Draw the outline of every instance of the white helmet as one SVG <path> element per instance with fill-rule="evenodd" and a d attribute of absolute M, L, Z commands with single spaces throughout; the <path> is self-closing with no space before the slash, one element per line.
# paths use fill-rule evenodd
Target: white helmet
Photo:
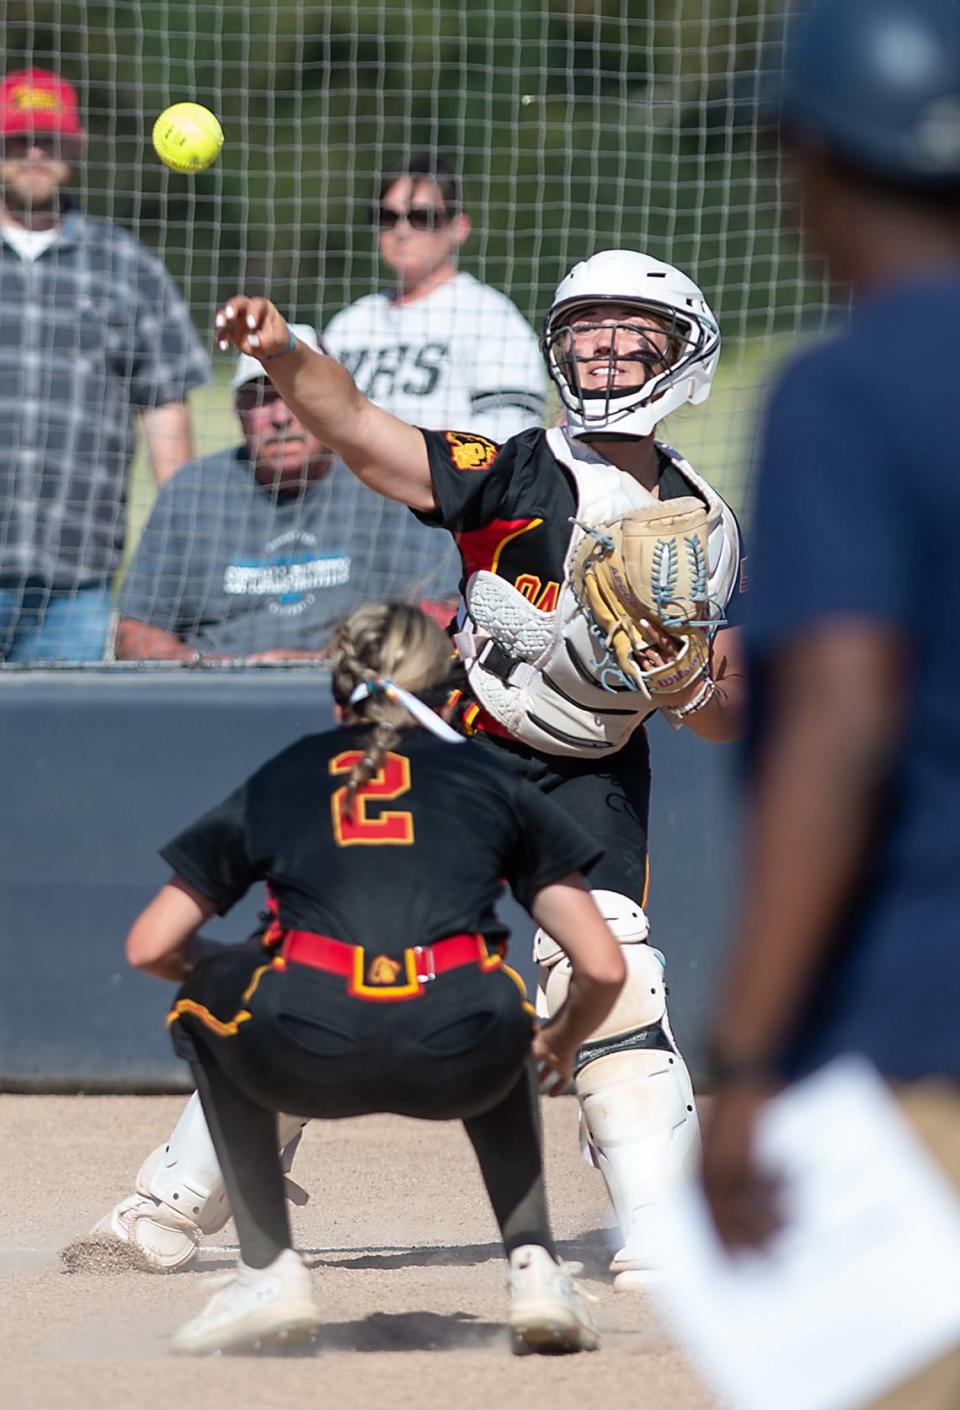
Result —
<path fill-rule="evenodd" d="M 550 375 L 558 389 L 565 410 L 568 432 L 577 439 L 605 435 L 635 438 L 649 435 L 660 420 L 688 401 L 698 405 L 708 397 L 719 357 L 721 331 L 697 284 L 679 270 L 635 250 L 605 250 L 576 265 L 560 283 L 546 317 L 541 345 Z M 586 391 L 581 383 L 568 323 L 576 310 L 605 302 L 624 305 L 654 317 L 668 335 L 667 354 L 651 345 L 650 351 L 617 356 L 612 347 L 609 352 L 607 385 Z M 643 386 L 620 390 L 610 385 L 617 361 L 648 360 L 652 372 Z"/>

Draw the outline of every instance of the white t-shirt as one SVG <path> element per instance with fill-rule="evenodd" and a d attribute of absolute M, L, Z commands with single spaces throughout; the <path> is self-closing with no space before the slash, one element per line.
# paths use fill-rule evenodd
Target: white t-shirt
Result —
<path fill-rule="evenodd" d="M 32 262 L 58 239 L 60 232 L 59 226 L 43 230 L 35 231 L 4 220 L 0 226 L 0 235 L 16 252 L 24 262 Z"/>
<path fill-rule="evenodd" d="M 361 391 L 379 406 L 415 426 L 478 432 L 499 443 L 524 429 L 544 422 L 545 370 L 535 334 L 514 304 L 502 293 L 461 272 L 429 294 L 409 304 L 396 304 L 386 292 L 365 296 L 333 317 L 323 335 L 329 351 L 351 371 Z"/>

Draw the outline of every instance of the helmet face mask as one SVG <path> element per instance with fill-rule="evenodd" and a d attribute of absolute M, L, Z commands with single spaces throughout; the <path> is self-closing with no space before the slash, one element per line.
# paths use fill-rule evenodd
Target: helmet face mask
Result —
<path fill-rule="evenodd" d="M 545 322 L 541 347 L 566 414 L 567 429 L 572 436 L 587 439 L 605 436 L 639 438 L 651 434 L 658 421 L 685 402 L 702 402 L 709 394 L 720 346 L 719 329 L 697 286 L 681 272 L 635 251 L 605 251 L 576 266 L 561 283 Z"/>
<path fill-rule="evenodd" d="M 558 314 L 543 342 L 548 365 L 567 409 L 580 410 L 585 420 L 605 423 L 617 403 L 631 397 L 654 381 L 662 388 L 670 373 L 696 352 L 698 341 L 693 325 L 674 312 L 639 303 L 632 318 L 612 311 L 619 306 L 610 301 L 611 317 L 594 321 L 599 308 L 591 306 L 592 319 L 579 315 L 576 307 Z M 594 333 L 601 336 L 592 340 L 596 346 L 577 348 Z"/>

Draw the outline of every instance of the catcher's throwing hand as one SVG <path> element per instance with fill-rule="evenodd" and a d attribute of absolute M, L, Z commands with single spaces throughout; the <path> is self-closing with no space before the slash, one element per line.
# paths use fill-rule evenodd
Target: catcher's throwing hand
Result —
<path fill-rule="evenodd" d="M 637 650 L 636 654 L 643 670 L 649 673 L 662 673 L 671 663 L 676 661 L 683 650 L 684 643 L 648 619 L 642 617 L 637 624 L 641 636 L 648 645 Z M 703 674 L 693 676 L 692 682 L 673 692 L 667 699 L 672 709 L 681 709 L 703 693 Z M 705 662 L 705 669 L 709 673 L 709 647 Z"/>
<path fill-rule="evenodd" d="M 664 666 L 676 659 L 682 647 L 682 643 L 648 618 L 640 618 L 637 624 L 642 638 L 647 644 L 636 651 L 645 669 L 650 670 Z"/>
<path fill-rule="evenodd" d="M 222 306 L 215 316 L 215 333 L 217 344 L 221 351 L 226 351 L 233 347 L 261 361 L 268 361 L 293 350 L 294 340 L 287 322 L 274 305 L 266 299 L 237 295 Z"/>

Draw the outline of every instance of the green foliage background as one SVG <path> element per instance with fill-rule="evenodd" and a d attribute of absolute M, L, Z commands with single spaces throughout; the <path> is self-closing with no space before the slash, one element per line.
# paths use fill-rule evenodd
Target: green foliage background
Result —
<path fill-rule="evenodd" d="M 199 330 L 209 335 L 214 307 L 237 290 L 268 292 L 290 317 L 322 326 L 337 309 L 382 284 L 370 211 L 380 170 L 411 149 L 441 150 L 459 165 L 474 226 L 461 266 L 507 292 L 537 327 L 561 274 L 577 259 L 605 246 L 638 246 L 687 270 L 700 282 L 722 323 L 726 346 L 710 404 L 678 413 L 664 430 L 736 505 L 745 504 L 759 402 L 778 361 L 803 329 L 820 325 L 829 304 L 820 274 L 802 263 L 782 197 L 776 153 L 760 102 L 777 67 L 788 0 L 258 0 L 103 0 L 0 0 L 7 70 L 32 64 L 57 69 L 77 85 L 90 141 L 76 181 L 83 208 L 125 225 L 159 253 L 189 298 Z M 216 166 L 194 178 L 167 172 L 149 146 L 153 119 L 171 101 L 203 102 L 220 116 L 227 142 Z M 194 396 L 195 438 L 202 453 L 237 440 L 225 359 L 215 357 L 215 382 Z M 142 457 L 135 468 L 130 501 L 131 548 L 153 498 L 153 485 Z"/>
<path fill-rule="evenodd" d="M 476 228 L 464 265 L 507 291 L 530 317 L 538 321 L 557 279 L 572 260 L 608 244 L 640 245 L 697 276 L 732 337 L 794 329 L 807 309 L 822 305 L 822 289 L 804 276 L 791 242 L 779 234 L 775 162 L 756 123 L 759 87 L 776 54 L 786 0 L 490 0 L 472 4 L 443 0 L 232 0 L 216 5 L 168 0 L 103 3 L 79 0 L 6 0 L 6 68 L 34 62 L 58 68 L 79 85 L 91 138 L 84 178 L 86 207 L 130 226 L 159 249 L 202 319 L 219 297 L 239 287 L 268 287 L 279 303 L 301 318 L 325 317 L 378 282 L 370 209 L 378 168 L 406 149 L 431 145 L 459 159 Z M 227 144 L 216 168 L 193 179 L 167 173 L 148 147 L 152 119 L 169 101 L 201 101 L 221 116 Z"/>

